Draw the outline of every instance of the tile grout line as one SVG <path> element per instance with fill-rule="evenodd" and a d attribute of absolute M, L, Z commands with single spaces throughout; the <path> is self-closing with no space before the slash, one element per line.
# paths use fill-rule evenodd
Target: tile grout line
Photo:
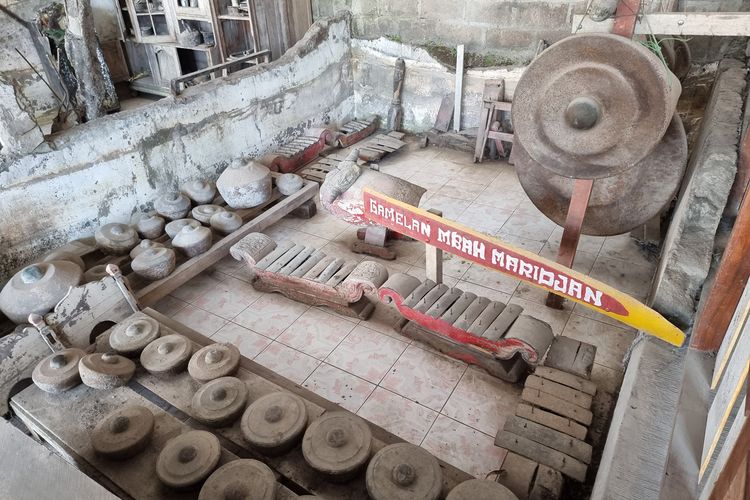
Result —
<path fill-rule="evenodd" d="M 440 415 L 440 413 L 424 405 L 412 400 L 389 389 L 384 387 L 376 386 L 372 393 L 368 396 L 367 400 L 362 404 L 356 413 L 357 414 L 362 408 L 372 395 L 376 389 L 380 388 L 384 391 L 389 393 L 399 398 L 402 398 L 426 410 L 435 414 L 435 417 L 430 424 L 428 428 L 425 432 L 420 441 L 420 446 L 423 441 L 426 437 L 432 427 L 434 423 Z"/>
<path fill-rule="evenodd" d="M 443 411 L 448 402 L 463 379 L 463 378 L 468 370 L 469 366 L 467 362 L 466 365 L 459 378 L 456 384 L 453 388 L 438 412 L 439 414 L 443 414 Z"/>

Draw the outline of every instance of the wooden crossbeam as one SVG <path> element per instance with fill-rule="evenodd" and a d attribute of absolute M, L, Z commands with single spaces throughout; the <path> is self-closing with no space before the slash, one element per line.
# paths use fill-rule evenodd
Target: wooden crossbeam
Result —
<path fill-rule="evenodd" d="M 735 13 L 702 13 L 697 12 L 681 13 L 653 13 L 644 15 L 636 21 L 635 34 L 646 34 L 680 36 L 750 36 L 750 13 L 741 12 Z M 596 22 L 586 15 L 577 15 L 573 17 L 572 33 L 611 33 L 614 25 L 614 19 Z"/>

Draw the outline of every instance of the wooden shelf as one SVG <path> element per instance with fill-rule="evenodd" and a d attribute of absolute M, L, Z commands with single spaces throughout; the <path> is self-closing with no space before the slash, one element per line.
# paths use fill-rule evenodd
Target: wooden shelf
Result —
<path fill-rule="evenodd" d="M 211 50 L 215 47 L 215 43 L 209 46 L 204 43 L 196 46 L 183 46 L 177 43 L 171 42 L 167 42 L 169 43 L 164 43 L 158 44 L 164 46 L 168 46 L 181 49 L 198 50 L 206 51 L 207 50 Z"/>
<path fill-rule="evenodd" d="M 203 13 L 195 12 L 197 13 L 184 14 L 179 11 L 176 15 L 177 20 L 182 20 L 197 21 L 211 23 L 211 18 L 202 14 Z"/>
<path fill-rule="evenodd" d="M 217 18 L 221 20 L 234 20 L 250 22 L 251 20 L 249 16 L 225 15 L 218 15 Z"/>

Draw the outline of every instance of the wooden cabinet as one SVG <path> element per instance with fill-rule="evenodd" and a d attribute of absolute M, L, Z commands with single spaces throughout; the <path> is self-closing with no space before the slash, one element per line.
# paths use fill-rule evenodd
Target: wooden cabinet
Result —
<path fill-rule="evenodd" d="M 171 80 L 181 75 L 181 70 L 177 50 L 174 45 L 139 43 L 127 39 L 125 45 L 132 78 L 131 88 L 138 91 L 158 95 L 169 95 L 169 88 Z"/>
<path fill-rule="evenodd" d="M 252 12 L 247 0 L 242 1 L 234 0 L 214 0 L 214 7 L 216 14 L 217 37 L 222 55 L 223 61 L 260 50 Z"/>
<path fill-rule="evenodd" d="M 268 36 L 269 30 L 283 32 L 289 38 L 287 31 L 304 31 L 302 27 L 265 26 L 261 33 L 263 40 L 259 40 L 259 32 L 255 18 L 260 15 L 265 23 L 269 10 L 266 0 L 115 0 L 118 8 L 122 38 L 132 79 L 132 88 L 139 91 L 161 95 L 169 95 L 171 79 L 189 74 L 266 49 L 271 48 Z M 286 48 L 279 46 L 274 54 L 277 58 Z M 287 45 L 294 44 L 297 34 L 287 41 Z M 309 0 L 295 0 L 304 3 L 309 10 Z M 192 37 L 183 36 L 186 31 L 193 33 Z M 283 16 L 275 16 L 281 20 L 287 19 Z M 272 10 L 276 13 L 278 6 Z M 228 72 L 230 68 L 221 71 Z"/>
<path fill-rule="evenodd" d="M 175 12 L 178 18 L 193 19 L 211 19 L 212 14 L 210 4 L 210 0 L 171 0 L 175 2 Z"/>
<path fill-rule="evenodd" d="M 118 4 L 123 21 L 124 38 L 141 43 L 159 43 L 175 41 L 175 35 L 173 17 L 173 13 L 170 8 L 172 0 L 118 0 Z"/>

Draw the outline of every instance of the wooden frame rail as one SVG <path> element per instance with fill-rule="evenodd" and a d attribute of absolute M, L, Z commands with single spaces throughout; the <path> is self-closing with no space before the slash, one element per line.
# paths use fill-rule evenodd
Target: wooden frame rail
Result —
<path fill-rule="evenodd" d="M 270 61 L 270 50 L 261 50 L 225 62 L 217 65 L 212 66 L 172 79 L 170 83 L 170 88 L 172 95 L 179 95 L 188 82 L 192 81 L 199 77 L 207 75 L 212 78 L 216 78 L 215 73 L 221 72 L 221 76 L 227 76 L 230 72 L 231 67 L 237 65 L 250 64 L 257 65 Z M 263 61 L 259 61 L 262 57 Z"/>

